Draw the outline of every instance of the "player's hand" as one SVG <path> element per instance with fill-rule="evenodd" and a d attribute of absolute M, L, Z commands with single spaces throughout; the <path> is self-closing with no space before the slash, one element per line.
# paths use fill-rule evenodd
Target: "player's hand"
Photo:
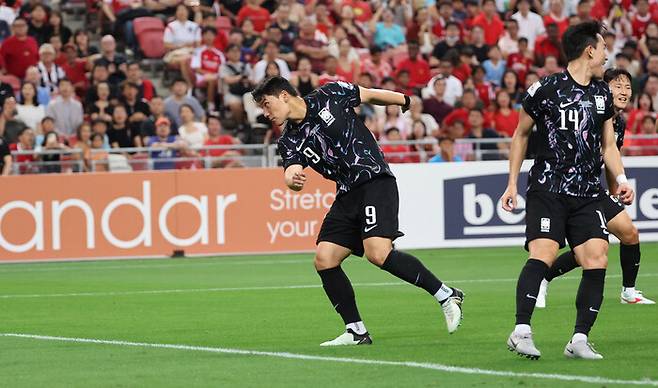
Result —
<path fill-rule="evenodd" d="M 635 194 L 633 188 L 627 183 L 623 183 L 619 185 L 615 194 L 619 197 L 623 204 L 627 205 L 631 205 L 634 199 Z"/>
<path fill-rule="evenodd" d="M 307 179 L 305 173 L 303 172 L 297 172 L 293 175 L 291 183 L 291 189 L 298 191 L 303 189 L 304 186 Z"/>
<path fill-rule="evenodd" d="M 502 206 L 505 211 L 512 212 L 516 208 L 517 204 L 517 191 L 516 187 L 512 187 L 508 186 L 504 194 L 502 195 L 501 200 Z"/>

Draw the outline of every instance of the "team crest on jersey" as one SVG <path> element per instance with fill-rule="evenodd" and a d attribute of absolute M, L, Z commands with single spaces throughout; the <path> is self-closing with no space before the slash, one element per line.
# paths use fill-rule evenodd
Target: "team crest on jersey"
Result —
<path fill-rule="evenodd" d="M 597 113 L 604 113 L 605 111 L 605 101 L 604 96 L 599 95 L 595 95 L 595 101 Z"/>
<path fill-rule="evenodd" d="M 528 88 L 527 93 L 532 97 L 534 97 L 534 95 L 539 88 L 541 87 L 541 82 L 539 81 L 537 81 L 534 83 Z"/>
<path fill-rule="evenodd" d="M 326 107 L 319 111 L 319 117 L 324 121 L 327 126 L 331 125 L 335 120 L 335 118 L 331 112 Z"/>

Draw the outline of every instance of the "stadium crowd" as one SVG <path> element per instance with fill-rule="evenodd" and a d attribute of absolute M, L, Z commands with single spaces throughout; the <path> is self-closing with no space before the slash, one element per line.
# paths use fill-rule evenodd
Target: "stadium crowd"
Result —
<path fill-rule="evenodd" d="M 289 78 L 303 96 L 327 82 L 340 81 L 399 91 L 412 96 L 411 109 L 403 114 L 398 107 L 359 106 L 359 112 L 391 162 L 442 162 L 475 159 L 474 142 L 454 142 L 459 139 L 491 139 L 477 146 L 485 160 L 506 158 L 506 150 L 518 120 L 518 111 L 524 90 L 541 77 L 562 70 L 566 63 L 561 51 L 561 35 L 569 25 L 593 18 L 605 22 L 608 59 L 606 66 L 627 69 L 633 76 L 634 103 L 626 114 L 628 135 L 639 134 L 655 136 L 626 139 L 627 155 L 658 155 L 656 116 L 658 109 L 658 1 L 652 0 L 453 0 L 222 0 L 111 0 L 87 1 L 83 27 L 72 32 L 61 12 L 70 4 L 40 0 L 5 0 L 0 7 L 0 165 L 4 174 L 9 174 L 9 151 L 78 149 L 84 170 L 106 170 L 103 162 L 111 148 L 154 147 L 147 156 L 158 161 L 152 168 L 190 168 L 199 165 L 192 159 L 212 153 L 213 157 L 233 155 L 236 159 L 213 163 L 213 167 L 240 166 L 239 151 L 220 149 L 199 151 L 204 145 L 273 144 L 282 130 L 267 122 L 249 94 L 254 85 L 268 76 L 279 75 Z M 16 154 L 21 173 L 62 171 L 57 165 L 36 168 L 25 162 L 60 160 L 60 153 L 30 154 Z M 155 58 L 164 62 L 163 76 L 148 80 L 144 65 Z M 189 158 L 184 164 L 170 161 L 176 155 Z M 398 140 L 425 140 L 417 144 L 398 144 Z M 164 82 L 170 90 L 157 90 Z M 129 160 L 139 154 L 124 153 Z"/>

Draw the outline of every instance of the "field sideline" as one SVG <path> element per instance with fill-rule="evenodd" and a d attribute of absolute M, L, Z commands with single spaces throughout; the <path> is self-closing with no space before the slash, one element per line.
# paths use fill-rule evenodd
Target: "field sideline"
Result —
<path fill-rule="evenodd" d="M 658 333 L 655 326 L 658 306 L 627 306 L 619 304 L 620 276 L 617 245 L 612 245 L 604 304 L 590 339 L 606 359 L 596 362 L 565 360 L 562 351 L 571 334 L 575 314 L 574 301 L 580 275 L 579 269 L 550 285 L 547 310 L 537 310 L 533 324 L 537 344 L 544 356 L 537 362 L 522 359 L 507 351 L 504 342 L 513 326 L 515 281 L 526 255 L 522 248 L 452 249 L 414 251 L 443 280 L 466 291 L 464 323 L 457 333 L 448 336 L 439 306 L 430 296 L 355 257 L 343 264 L 354 284 L 361 313 L 375 343 L 371 346 L 320 349 L 319 343 L 340 334 L 343 324 L 326 299 L 312 265 L 312 255 L 253 256 L 210 258 L 22 264 L 0 265 L 0 380 L 3 386 L 305 386 L 316 384 L 336 386 L 506 386 L 513 385 L 548 386 L 563 384 L 590 386 L 638 385 L 658 386 Z M 644 243 L 638 286 L 649 298 L 658 299 L 658 243 Z"/>

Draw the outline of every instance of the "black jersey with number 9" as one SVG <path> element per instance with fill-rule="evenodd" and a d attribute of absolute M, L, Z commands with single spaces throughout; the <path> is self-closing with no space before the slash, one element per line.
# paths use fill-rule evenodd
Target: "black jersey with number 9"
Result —
<path fill-rule="evenodd" d="M 353 109 L 361 104 L 359 87 L 342 81 L 325 84 L 304 98 L 307 110 L 305 118 L 299 124 L 289 121 L 278 143 L 278 150 L 283 160 L 284 169 L 297 163 L 305 167 L 309 166 L 326 178 L 336 182 L 337 194 L 341 194 L 380 175 L 393 175 L 373 135 Z"/>
<path fill-rule="evenodd" d="M 614 115 L 613 99 L 607 84 L 601 80 L 592 79 L 588 86 L 581 85 L 574 81 L 567 70 L 544 78 L 532 85 L 523 98 L 523 108 L 533 119 L 537 127 L 538 146 L 535 161 L 528 178 L 528 191 L 545 191 L 579 197 L 596 197 L 601 194 L 600 169 L 602 158 L 601 146 L 604 123 Z"/>

